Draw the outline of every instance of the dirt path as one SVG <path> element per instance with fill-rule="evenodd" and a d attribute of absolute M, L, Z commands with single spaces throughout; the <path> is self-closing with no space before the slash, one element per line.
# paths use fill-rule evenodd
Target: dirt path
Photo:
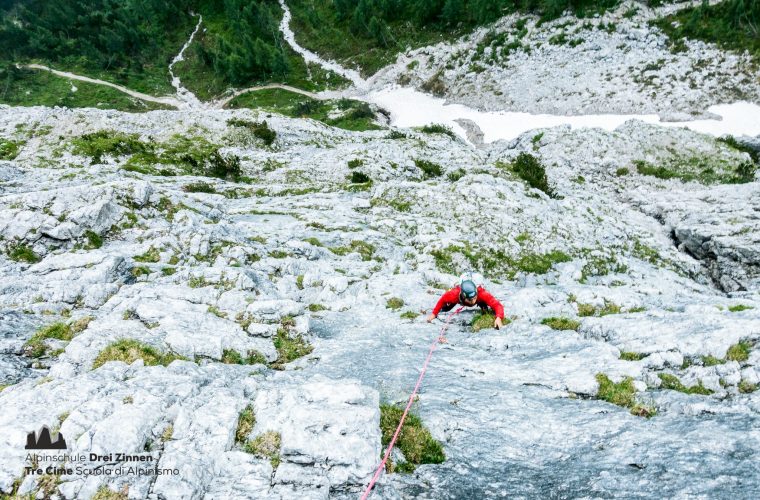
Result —
<path fill-rule="evenodd" d="M 125 87 L 105 81 L 75 74 L 68 72 L 56 70 L 46 66 L 38 64 L 29 64 L 19 66 L 25 68 L 43 70 L 48 71 L 56 75 L 74 80 L 82 81 L 90 83 L 108 86 L 136 98 L 146 101 L 178 107 L 182 107 L 183 103 L 173 97 L 156 97 L 129 89 Z"/>
<path fill-rule="evenodd" d="M 303 90 L 289 85 L 281 84 L 266 84 L 268 85 L 257 86 L 244 89 L 233 92 L 232 94 L 228 96 L 213 102 L 212 107 L 216 109 L 222 109 L 233 99 L 245 93 L 269 89 L 281 89 L 296 93 L 315 99 L 322 100 L 330 98 L 329 96 L 323 95 L 308 91 Z"/>
<path fill-rule="evenodd" d="M 173 106 L 179 108 L 186 107 L 187 103 L 179 100 L 173 97 L 157 97 L 131 90 L 125 87 L 105 81 L 58 70 L 39 64 L 20 65 L 19 67 L 48 71 L 58 76 L 99 85 L 104 85 L 139 99 L 151 102 Z M 233 99 L 245 93 L 269 89 L 281 89 L 300 94 L 314 99 L 323 100 L 331 97 L 327 95 L 322 95 L 284 84 L 267 84 L 234 91 L 231 95 L 210 102 L 210 107 L 217 109 L 222 109 Z"/>

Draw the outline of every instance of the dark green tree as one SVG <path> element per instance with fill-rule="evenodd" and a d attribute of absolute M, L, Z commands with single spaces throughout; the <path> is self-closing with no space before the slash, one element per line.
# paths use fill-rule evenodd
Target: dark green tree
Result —
<path fill-rule="evenodd" d="M 464 0 L 446 0 L 442 12 L 443 20 L 448 24 L 454 26 L 461 22 L 465 21 L 465 5 Z"/>

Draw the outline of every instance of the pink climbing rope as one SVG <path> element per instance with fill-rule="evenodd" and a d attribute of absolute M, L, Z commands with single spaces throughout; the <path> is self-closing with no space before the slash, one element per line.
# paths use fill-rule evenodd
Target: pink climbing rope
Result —
<path fill-rule="evenodd" d="M 360 500 L 366 500 L 369 496 L 376 482 L 379 478 L 384 468 L 402 428 L 406 417 L 420 386 L 433 353 L 438 343 L 445 343 L 445 333 L 452 318 L 463 310 L 463 306 L 449 314 L 440 332 L 438 337 L 432 344 L 428 353 L 413 391 L 410 396 L 397 428 L 388 446 L 383 458 L 369 484 L 363 494 Z"/>

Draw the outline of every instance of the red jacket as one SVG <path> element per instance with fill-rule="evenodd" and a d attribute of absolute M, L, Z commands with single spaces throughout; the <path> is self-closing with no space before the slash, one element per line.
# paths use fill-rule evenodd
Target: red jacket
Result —
<path fill-rule="evenodd" d="M 478 286 L 477 291 L 477 301 L 475 305 L 479 307 L 483 307 L 487 306 L 493 309 L 496 317 L 503 319 L 504 317 L 504 309 L 502 304 L 491 294 L 481 286 Z M 460 287 L 458 286 L 443 294 L 437 303 L 432 312 L 433 315 L 437 316 L 441 309 L 445 306 L 458 304 L 462 304 L 459 300 L 460 292 Z"/>

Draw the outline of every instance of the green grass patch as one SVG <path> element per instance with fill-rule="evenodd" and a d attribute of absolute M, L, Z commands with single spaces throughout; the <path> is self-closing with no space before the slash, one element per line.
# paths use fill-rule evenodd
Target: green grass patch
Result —
<path fill-rule="evenodd" d="M 443 134 L 448 136 L 453 139 L 456 139 L 456 135 L 451 128 L 445 125 L 439 124 L 429 124 L 420 128 L 419 130 L 424 133 L 429 134 Z"/>
<path fill-rule="evenodd" d="M 324 305 L 315 303 L 316 304 L 310 304 L 307 309 L 311 312 L 319 312 L 327 309 Z"/>
<path fill-rule="evenodd" d="M 138 134 L 127 134 L 110 130 L 101 130 L 96 132 L 85 134 L 72 140 L 73 147 L 72 152 L 78 155 L 89 157 L 94 164 L 102 163 L 104 156 L 118 157 L 140 153 L 146 153 L 153 147 L 148 143 L 141 141 Z"/>
<path fill-rule="evenodd" d="M 738 385 L 738 389 L 740 393 L 752 393 L 758 389 L 758 384 L 752 383 L 746 380 L 742 379 Z"/>
<path fill-rule="evenodd" d="M 613 302 L 609 301 L 605 298 L 603 306 L 595 306 L 591 304 L 577 303 L 578 311 L 578 315 L 582 317 L 596 316 L 600 317 L 608 315 L 621 313 L 621 307 Z"/>
<path fill-rule="evenodd" d="M 98 354 L 93 363 L 92 369 L 96 369 L 109 361 L 120 361 L 130 364 L 141 358 L 146 366 L 150 366 L 161 365 L 166 366 L 176 359 L 186 360 L 187 358 L 171 353 L 164 353 L 151 346 L 132 339 L 122 339 L 110 344 Z"/>
<path fill-rule="evenodd" d="M 368 261 L 372 259 L 375 249 L 374 245 L 358 240 L 353 240 L 349 245 L 338 247 L 331 247 L 330 251 L 336 255 L 343 256 L 353 252 L 359 253 L 363 261 Z"/>
<path fill-rule="evenodd" d="M 541 254 L 527 253 L 520 254 L 516 257 L 506 254 L 499 248 L 493 249 L 475 248 L 466 242 L 460 245 L 451 245 L 446 248 L 430 251 L 438 269 L 449 274 L 458 274 L 459 262 L 464 261 L 474 270 L 490 278 L 501 278 L 514 279 L 518 272 L 534 274 L 546 274 L 558 263 L 568 262 L 573 259 L 564 252 L 557 250 Z"/>
<path fill-rule="evenodd" d="M 288 257 L 290 254 L 288 252 L 281 250 L 273 250 L 269 252 L 269 256 L 276 259 L 282 259 Z"/>
<path fill-rule="evenodd" d="M 562 317 L 550 317 L 548 318 L 544 318 L 541 322 L 541 324 L 546 325 L 555 330 L 570 330 L 577 331 L 581 324 L 579 321 L 574 320 L 570 318 Z"/>
<path fill-rule="evenodd" d="M 399 309 L 403 307 L 406 303 L 400 298 L 396 297 L 392 297 L 386 300 L 386 308 L 390 309 L 394 311 Z"/>
<path fill-rule="evenodd" d="M 193 193 L 204 193 L 213 194 L 217 192 L 214 186 L 205 182 L 194 182 L 196 183 L 187 184 L 182 187 L 184 192 Z"/>
<path fill-rule="evenodd" d="M 709 395 L 714 392 L 704 387 L 701 381 L 696 385 L 691 387 L 686 387 L 675 375 L 663 373 L 659 373 L 658 376 L 662 382 L 661 387 L 663 389 L 669 389 L 688 394 Z"/>
<path fill-rule="evenodd" d="M 267 431 L 244 444 L 244 450 L 260 458 L 268 459 L 275 470 L 281 461 L 280 455 L 281 441 L 281 437 L 280 433 L 273 431 Z"/>
<path fill-rule="evenodd" d="M 279 113 L 288 116 L 296 117 L 294 109 L 299 103 L 306 100 L 310 101 L 314 100 L 298 93 L 283 89 L 264 89 L 239 95 L 228 103 L 227 107 L 234 109 L 243 108 L 261 109 L 267 111 Z"/>
<path fill-rule="evenodd" d="M 619 359 L 629 361 L 639 361 L 647 357 L 647 354 L 634 352 L 622 351 L 621 350 Z"/>
<path fill-rule="evenodd" d="M 221 362 L 225 364 L 251 365 L 256 364 L 267 364 L 267 360 L 260 352 L 253 350 L 249 350 L 246 356 L 233 349 L 224 349 L 222 355 Z"/>
<path fill-rule="evenodd" d="M 170 440 L 172 438 L 174 430 L 173 424 L 169 424 L 163 431 L 161 435 L 161 442 L 165 442 Z"/>
<path fill-rule="evenodd" d="M 212 305 L 208 307 L 207 311 L 211 313 L 220 318 L 225 318 L 227 317 L 227 313 L 222 311 L 217 307 Z"/>
<path fill-rule="evenodd" d="M 354 171 L 348 176 L 348 180 L 352 183 L 357 184 L 362 184 L 367 183 L 371 181 L 370 177 L 364 173 L 360 171 Z"/>
<path fill-rule="evenodd" d="M 522 255 L 513 262 L 514 267 L 525 273 L 536 274 L 545 274 L 549 272 L 554 265 L 564 262 L 569 262 L 573 259 L 565 253 L 558 250 L 556 250 L 542 254 L 530 254 Z"/>
<path fill-rule="evenodd" d="M 48 325 L 37 330 L 25 344 L 24 350 L 27 355 L 37 358 L 41 357 L 47 353 L 47 347 L 44 341 L 48 339 L 53 339 L 65 341 L 70 341 L 77 334 L 86 329 L 92 319 L 89 315 L 76 321 L 70 323 L 58 322 Z"/>
<path fill-rule="evenodd" d="M 451 182 L 456 182 L 467 174 L 465 170 L 460 168 L 447 174 L 447 179 Z"/>
<path fill-rule="evenodd" d="M 412 202 L 404 200 L 397 198 L 388 198 L 385 196 L 380 196 L 371 199 L 370 204 L 372 207 L 379 206 L 385 206 L 390 207 L 400 212 L 407 212 L 411 211 L 412 206 Z"/>
<path fill-rule="evenodd" d="M 86 230 L 84 233 L 85 238 L 87 239 L 87 243 L 84 248 L 89 250 L 90 249 L 97 249 L 102 247 L 103 243 L 103 238 L 98 234 L 90 230 Z"/>
<path fill-rule="evenodd" d="M 128 500 L 129 497 L 127 492 L 123 491 L 114 491 L 104 485 L 105 486 L 100 486 L 91 499 L 92 500 Z"/>
<path fill-rule="evenodd" d="M 248 405 L 240 412 L 235 434 L 235 442 L 240 443 L 244 442 L 256 423 L 255 414 L 252 405 Z"/>
<path fill-rule="evenodd" d="M 585 257 L 586 262 L 582 268 L 581 273 L 580 283 L 586 283 L 589 277 L 594 276 L 594 277 L 610 275 L 610 273 L 624 273 L 628 271 L 627 266 L 617 261 L 615 255 L 603 256 L 590 254 Z"/>
<path fill-rule="evenodd" d="M 237 181 L 241 176 L 240 158 L 234 155 L 223 155 L 219 152 L 220 146 L 211 143 L 202 136 L 188 137 L 176 135 L 166 142 L 158 143 L 151 141 L 142 141 L 137 134 L 126 134 L 114 131 L 102 130 L 97 132 L 83 135 L 72 140 L 73 153 L 91 158 L 93 163 L 101 163 L 105 156 L 121 157 L 130 156 L 122 168 L 126 170 L 153 175 L 199 175 Z"/>
<path fill-rule="evenodd" d="M 630 413 L 636 416 L 650 418 L 656 414 L 656 408 L 648 405 L 637 402 L 635 395 L 636 391 L 631 377 L 625 377 L 622 381 L 615 383 L 603 373 L 597 373 L 596 378 L 599 385 L 598 391 L 596 397 L 601 400 L 629 409 Z"/>
<path fill-rule="evenodd" d="M 725 359 L 723 359 L 717 358 L 711 355 L 705 355 L 707 356 L 702 356 L 701 359 L 703 366 L 714 366 L 727 363 Z"/>
<path fill-rule="evenodd" d="M 553 45 L 565 45 L 568 41 L 566 35 L 567 34 L 563 31 L 550 37 L 548 40 L 549 43 Z"/>
<path fill-rule="evenodd" d="M 136 262 L 151 263 L 158 263 L 160 260 L 160 250 L 152 246 L 143 254 L 132 257 Z"/>
<path fill-rule="evenodd" d="M 209 285 L 204 276 L 191 276 L 188 280 L 188 287 L 193 288 L 201 288 Z"/>
<path fill-rule="evenodd" d="M 748 154 L 753 162 L 756 164 L 760 164 L 760 152 L 753 148 L 736 140 L 733 136 L 729 135 L 715 139 L 718 140 L 717 141 L 726 145 L 732 149 Z"/>
<path fill-rule="evenodd" d="M 632 253 L 635 257 L 648 262 L 654 265 L 663 265 L 664 261 L 657 250 L 642 243 L 636 238 L 633 245 Z"/>
<path fill-rule="evenodd" d="M 631 377 L 625 377 L 621 382 L 615 383 L 605 375 L 600 373 L 596 375 L 596 379 L 599 384 L 599 388 L 597 394 L 597 398 L 622 407 L 631 408 L 634 404 L 636 391 Z"/>
<path fill-rule="evenodd" d="M 750 162 L 732 162 L 720 159 L 694 156 L 695 157 L 685 157 L 668 160 L 659 165 L 653 165 L 645 161 L 637 160 L 633 162 L 639 174 L 650 176 L 665 180 L 672 179 L 678 179 L 683 182 L 695 181 L 705 185 L 722 184 L 736 184 L 752 182 L 756 166 Z"/>
<path fill-rule="evenodd" d="M 407 462 L 414 465 L 427 464 L 441 464 L 446 458 L 441 444 L 434 439 L 419 417 L 410 412 L 405 419 L 404 424 L 400 432 L 395 445 L 402 451 Z M 401 420 L 403 409 L 392 405 L 380 404 L 380 414 L 381 442 L 383 446 L 388 446 Z"/>
<path fill-rule="evenodd" d="M 253 122 L 248 120 L 238 119 L 231 119 L 227 121 L 228 125 L 246 130 L 256 138 L 261 140 L 266 146 L 271 146 L 276 139 L 277 133 L 269 127 L 266 121 L 260 122 Z"/>
<path fill-rule="evenodd" d="M 522 152 L 517 157 L 510 165 L 510 170 L 527 183 L 531 187 L 541 191 L 553 198 L 557 197 L 555 191 L 550 187 L 546 173 L 545 168 L 538 158 L 528 153 Z"/>
<path fill-rule="evenodd" d="M 406 311 L 400 314 L 400 319 L 407 319 L 412 320 L 416 319 L 419 315 L 420 314 L 414 311 Z"/>
<path fill-rule="evenodd" d="M 129 112 L 142 112 L 160 109 L 174 109 L 172 106 L 140 100 L 110 87 L 61 77 L 46 71 L 22 68 L 17 68 L 11 64 L 0 63 L 0 80 L 3 84 L 0 88 L 0 103 L 15 106 L 43 106 L 52 107 L 113 109 Z"/>
<path fill-rule="evenodd" d="M 0 138 L 0 160 L 13 160 L 17 157 L 19 150 L 23 143 L 19 141 L 8 140 Z"/>
<path fill-rule="evenodd" d="M 636 160 L 634 163 L 639 173 L 643 175 L 647 175 L 656 177 L 660 179 L 670 179 L 679 177 L 677 172 L 674 171 L 662 166 L 657 167 L 646 162 Z M 687 177 L 683 177 L 683 180 L 693 180 L 693 176 L 689 176 Z"/>
<path fill-rule="evenodd" d="M 273 340 L 274 347 L 276 348 L 278 355 L 277 360 L 273 362 L 271 366 L 276 369 L 283 369 L 285 364 L 299 358 L 310 354 L 313 350 L 313 346 L 309 344 L 307 340 L 301 335 L 291 335 L 287 328 L 279 328 Z"/>
<path fill-rule="evenodd" d="M 318 247 L 322 247 L 324 246 L 320 240 L 318 238 L 314 237 L 309 237 L 302 240 L 304 241 Z"/>
<path fill-rule="evenodd" d="M 202 136 L 190 137 L 176 135 L 166 142 L 158 144 L 151 143 L 145 143 L 145 150 L 132 155 L 126 163 L 123 169 L 154 175 L 198 175 L 236 181 L 240 179 L 242 174 L 240 163 L 240 158 L 234 155 L 224 155 L 220 153 L 220 146 L 212 143 Z"/>
<path fill-rule="evenodd" d="M 40 256 L 36 254 L 30 246 L 20 243 L 10 244 L 7 250 L 7 254 L 10 259 L 17 262 L 24 262 L 32 264 L 39 262 L 41 260 Z"/>
<path fill-rule="evenodd" d="M 731 361 L 743 362 L 748 360 L 752 345 L 746 341 L 740 341 L 740 342 L 729 347 L 726 354 L 726 360 Z"/>
<path fill-rule="evenodd" d="M 424 174 L 425 178 L 433 178 L 442 176 L 443 171 L 442 167 L 438 164 L 422 159 L 414 159 L 414 162 L 417 168 L 419 168 Z"/>
<path fill-rule="evenodd" d="M 260 109 L 296 118 L 310 118 L 335 127 L 347 130 L 356 131 L 377 130 L 382 128 L 375 123 L 375 114 L 367 103 L 362 101 L 346 99 L 330 100 L 318 100 L 297 93 L 282 89 L 266 89 L 246 93 L 236 97 L 227 104 L 227 108 L 236 109 L 243 108 Z"/>
<path fill-rule="evenodd" d="M 359 167 L 363 165 L 364 161 L 362 159 L 355 158 L 355 159 L 350 160 L 346 163 L 349 169 L 354 169 Z"/>
<path fill-rule="evenodd" d="M 753 309 L 753 307 L 751 306 L 746 305 L 742 304 L 736 304 L 738 305 L 733 305 L 728 307 L 729 312 L 739 312 Z"/>
<path fill-rule="evenodd" d="M 495 315 L 489 312 L 477 311 L 473 316 L 471 323 L 471 327 L 473 332 L 477 332 L 484 329 L 494 328 Z"/>
<path fill-rule="evenodd" d="M 138 278 L 142 276 L 147 276 L 151 274 L 152 273 L 151 269 L 147 266 L 142 265 L 144 266 L 136 266 L 131 269 L 131 273 L 133 277 Z"/>
<path fill-rule="evenodd" d="M 521 244 L 526 242 L 531 239 L 531 234 L 528 232 L 524 232 L 515 236 L 515 241 Z"/>

